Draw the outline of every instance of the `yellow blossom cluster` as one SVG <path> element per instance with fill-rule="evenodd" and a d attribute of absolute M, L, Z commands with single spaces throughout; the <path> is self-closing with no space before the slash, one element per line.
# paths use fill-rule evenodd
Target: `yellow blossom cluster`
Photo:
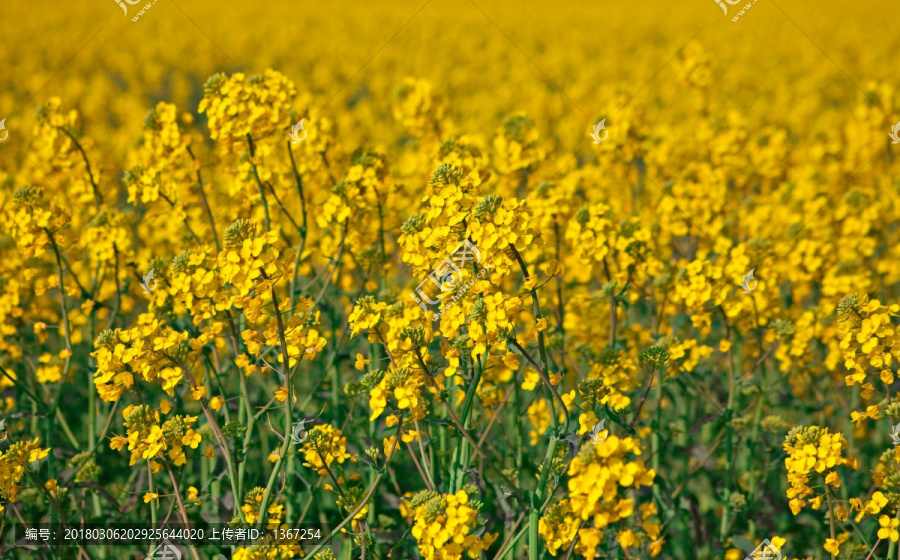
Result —
<path fill-rule="evenodd" d="M 846 466 L 850 469 L 857 469 L 857 462 L 853 457 L 843 455 L 848 444 L 840 433 L 830 433 L 827 428 L 813 427 L 793 430 L 785 439 L 784 448 L 788 455 L 784 462 L 788 473 L 788 481 L 791 486 L 787 493 L 792 511 L 796 516 L 805 505 L 810 504 L 813 509 L 819 509 L 829 493 L 828 486 L 838 489 L 841 485 L 841 479 L 836 467 Z M 822 477 L 824 493 L 819 494 L 809 485 L 813 477 Z M 808 503 L 806 499 L 810 496 L 814 496 Z"/>
<path fill-rule="evenodd" d="M 591 442 L 584 445 L 569 465 L 568 498 L 551 508 L 541 522 L 540 530 L 552 554 L 561 548 L 568 548 L 577 534 L 579 538 L 579 553 L 587 559 L 594 556 L 609 526 L 624 525 L 617 537 L 621 546 L 625 549 L 645 545 L 653 557 L 660 553 L 662 545 L 660 525 L 649 519 L 657 512 L 653 502 L 641 505 L 642 521 L 638 526 L 644 542 L 638 533 L 624 527 L 635 512 L 635 498 L 625 496 L 623 491 L 652 485 L 656 474 L 652 468 L 648 469 L 641 459 L 628 460 L 628 455 L 640 456 L 642 452 L 638 442 L 631 438 L 608 437 L 598 444 Z"/>
<path fill-rule="evenodd" d="M 466 556 L 475 560 L 496 540 L 497 535 L 490 533 L 477 534 L 476 530 L 479 504 L 470 500 L 466 491 L 461 490 L 454 494 L 439 494 L 427 491 L 418 494 L 412 498 L 410 506 L 413 511 L 414 524 L 412 528 L 412 534 L 418 543 L 420 552 L 425 560 L 460 560 Z"/>

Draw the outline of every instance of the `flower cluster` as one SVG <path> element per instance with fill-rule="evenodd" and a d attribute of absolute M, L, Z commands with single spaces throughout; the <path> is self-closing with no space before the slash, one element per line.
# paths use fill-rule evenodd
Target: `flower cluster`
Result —
<path fill-rule="evenodd" d="M 621 547 L 646 546 L 652 556 L 658 555 L 662 545 L 660 525 L 648 519 L 657 512 L 652 502 L 641 506 L 643 522 L 638 525 L 643 537 L 624 526 L 635 513 L 635 499 L 622 495 L 625 489 L 635 489 L 652 485 L 656 474 L 653 469 L 648 469 L 641 460 L 628 460 L 628 455 L 638 456 L 643 452 L 635 439 L 610 436 L 598 444 L 588 443 L 582 447 L 569 466 L 568 498 L 552 507 L 542 520 L 540 531 L 554 555 L 558 549 L 569 547 L 575 536 L 579 537 L 579 553 L 586 558 L 593 557 L 609 526 L 623 525 L 618 537 Z"/>
<path fill-rule="evenodd" d="M 844 451 L 848 446 L 847 442 L 840 433 L 830 433 L 827 428 L 813 426 L 805 428 L 795 428 L 785 437 L 784 448 L 788 455 L 785 459 L 785 466 L 788 472 L 788 481 L 791 487 L 787 492 L 792 512 L 796 515 L 808 504 L 814 509 L 819 509 L 829 492 L 828 487 L 839 488 L 841 484 L 841 479 L 836 467 L 844 466 L 855 470 L 857 466 L 856 460 L 849 456 L 844 456 Z M 818 494 L 810 485 L 811 477 L 822 477 L 824 493 Z M 814 496 L 810 501 L 805 500 L 810 496 Z"/>
<path fill-rule="evenodd" d="M 496 540 L 497 534 L 477 531 L 479 502 L 471 501 L 465 489 L 452 494 L 440 494 L 429 491 L 423 491 L 413 497 L 410 504 L 413 514 L 414 522 L 412 533 L 418 543 L 421 556 L 427 560 L 459 560 L 466 556 L 475 560 Z"/>
<path fill-rule="evenodd" d="M 126 444 L 131 452 L 130 465 L 134 465 L 141 460 L 149 460 L 154 470 L 162 470 L 166 456 L 173 466 L 180 467 L 186 463 L 185 448 L 197 449 L 203 437 L 191 427 L 197 422 L 197 417 L 175 415 L 160 424 L 160 414 L 144 405 L 129 405 L 122 413 L 128 437 L 118 436 L 111 439 L 110 448 L 118 450 L 124 448 Z M 158 458 L 161 462 L 153 461 Z"/>

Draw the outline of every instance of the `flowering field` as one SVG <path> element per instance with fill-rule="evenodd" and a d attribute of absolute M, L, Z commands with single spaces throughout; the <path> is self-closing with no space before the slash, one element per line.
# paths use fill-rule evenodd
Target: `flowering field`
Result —
<path fill-rule="evenodd" d="M 900 5 L 771 1 L 620 4 L 462 0 L 211 3 L 190 0 L 54 3 L 44 0 L 0 5 L 0 120 L 0 558 L 175 560 L 163 539 L 48 544 L 25 528 L 77 529 L 89 524 L 260 530 L 255 541 L 171 541 L 184 559 L 646 559 L 900 558 L 900 203 L 900 92 L 894 63 Z"/>

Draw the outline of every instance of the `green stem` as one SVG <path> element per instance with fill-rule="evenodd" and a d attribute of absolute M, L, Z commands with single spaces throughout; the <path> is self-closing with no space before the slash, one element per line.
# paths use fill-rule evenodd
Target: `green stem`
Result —
<path fill-rule="evenodd" d="M 278 303 L 278 298 L 272 285 L 271 294 L 276 318 L 284 369 L 284 379 L 287 390 L 287 397 L 284 403 L 284 440 L 280 449 L 280 453 L 269 479 L 260 505 L 257 529 L 262 528 L 268 504 L 276 478 L 280 471 L 291 441 L 290 436 L 292 421 L 292 386 L 290 362 L 285 336 L 285 331 L 283 319 Z M 267 278 L 264 272 L 262 277 Z"/>
<path fill-rule="evenodd" d="M 476 452 L 486 460 L 486 466 L 494 471 L 513 492 L 520 501 L 524 501 L 524 494 L 520 488 L 510 480 L 486 453 L 481 448 L 462 424 L 448 401 L 440 397 L 440 388 L 437 384 L 432 373 L 425 363 L 417 348 L 416 350 L 416 356 L 420 365 L 425 373 L 427 378 L 435 389 L 438 395 L 438 398 L 443 405 L 453 423 L 462 436 L 466 438 Z"/>
<path fill-rule="evenodd" d="M 397 427 L 397 431 L 395 435 L 384 466 L 379 471 L 366 494 L 363 498 L 344 520 L 338 525 L 333 530 L 330 536 L 304 557 L 311 558 L 331 543 L 333 538 L 360 512 L 375 492 L 377 486 L 387 469 L 395 454 L 396 448 L 401 438 L 401 434 L 403 422 L 403 415 L 401 414 Z"/>
<path fill-rule="evenodd" d="M 71 333 L 68 315 L 61 257 L 59 249 L 51 233 L 45 229 L 47 235 L 53 248 L 56 259 L 57 269 L 58 288 L 60 293 L 60 300 L 67 354 L 57 390 L 57 394 L 49 415 L 48 413 L 47 445 L 52 449 L 54 444 L 54 431 L 55 423 L 53 419 L 58 408 L 63 391 L 63 386 L 67 379 L 71 366 L 72 350 Z M 48 459 L 48 474 L 50 478 L 55 478 L 55 463 L 52 450 Z M 51 511 L 51 523 L 57 523 L 55 511 Z"/>
<path fill-rule="evenodd" d="M 56 410 L 56 418 L 59 420 L 61 428 L 71 444 L 77 451 L 81 452 L 81 446 L 64 417 L 60 409 L 58 407 Z M 93 390 L 88 390 L 89 394 L 93 394 Z"/>
<path fill-rule="evenodd" d="M 828 504 L 829 510 L 829 519 L 830 535 L 832 540 L 835 540 L 835 513 L 832 499 L 831 495 L 826 483 L 825 488 L 825 492 Z M 831 557 L 834 558 L 835 554 L 831 552 Z"/>
<path fill-rule="evenodd" d="M 452 456 L 450 472 L 451 487 L 451 491 L 455 493 L 461 485 L 461 478 L 457 475 L 461 465 L 465 465 L 468 459 L 468 455 L 466 447 L 467 443 L 465 439 L 458 438 Z M 475 376 L 468 388 L 463 405 L 462 421 L 466 429 L 470 428 L 469 419 L 474 399 L 475 392 L 481 377 L 481 369 L 480 364 L 475 370 Z"/>
<path fill-rule="evenodd" d="M 307 213 L 305 196 L 303 188 L 303 182 L 295 163 L 292 151 L 291 143 L 289 140 L 287 144 L 292 169 L 296 182 L 301 203 L 302 223 L 300 235 L 300 240 L 295 258 L 290 287 L 291 312 L 293 313 L 295 298 L 295 289 L 297 277 L 297 270 L 299 266 L 305 246 L 308 232 Z"/>
<path fill-rule="evenodd" d="M 155 498 L 154 500 L 150 500 L 151 518 L 151 523 L 154 528 L 158 522 L 157 501 Z M 151 493 L 155 493 L 154 488 L 153 474 L 150 460 L 147 461 L 147 466 L 149 485 L 148 491 Z M 155 550 L 155 540 L 151 545 L 150 551 Z"/>
<path fill-rule="evenodd" d="M 259 176 L 255 162 L 253 162 L 253 157 L 256 156 L 251 134 L 247 134 L 247 138 L 250 152 L 250 162 L 256 182 L 258 186 L 260 196 L 264 207 L 266 230 L 271 231 L 270 215 L 267 200 L 265 194 L 263 185 Z"/>
<path fill-rule="evenodd" d="M 543 494 L 550 476 L 550 466 L 555 453 L 556 446 L 558 441 L 555 437 L 551 437 L 545 457 L 541 467 L 540 478 L 535 494 L 535 499 L 530 505 L 528 531 L 528 548 L 529 560 L 538 560 L 539 556 L 538 539 L 538 530 L 540 517 L 541 513 L 540 508 L 543 501 Z"/>

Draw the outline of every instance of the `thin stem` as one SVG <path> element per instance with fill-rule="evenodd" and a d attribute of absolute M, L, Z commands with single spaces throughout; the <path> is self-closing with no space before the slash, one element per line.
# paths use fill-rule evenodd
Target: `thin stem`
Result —
<path fill-rule="evenodd" d="M 103 202 L 101 194 L 92 172 L 89 160 L 85 151 L 81 145 L 67 129 L 63 127 L 57 127 L 57 129 L 62 131 L 73 143 L 82 155 L 93 191 L 95 201 L 95 205 L 98 209 Z"/>
<path fill-rule="evenodd" d="M 574 550 L 575 546 L 578 541 L 578 536 L 577 531 L 572 541 L 563 560 L 569 560 Z M 583 527 L 586 522 L 582 520 L 579 526 L 579 531 Z"/>
<path fill-rule="evenodd" d="M 881 541 L 880 537 L 876 542 L 867 556 L 865 560 L 869 560 L 872 556 L 877 548 Z"/>
<path fill-rule="evenodd" d="M 518 499 L 524 503 L 525 497 L 521 489 L 516 485 L 498 468 L 487 454 L 482 449 L 464 427 L 450 405 L 445 399 L 438 397 L 450 416 L 451 420 L 458 430 L 469 442 L 473 447 L 473 449 L 487 461 L 486 465 L 493 470 L 514 493 Z M 415 349 L 416 356 L 428 379 L 440 395 L 440 388 L 437 384 L 431 372 L 425 363 L 418 349 Z"/>
<path fill-rule="evenodd" d="M 550 465 L 555 453 L 556 446 L 558 441 L 555 437 L 551 437 L 545 457 L 541 467 L 539 484 L 535 494 L 535 500 L 529 512 L 528 539 L 528 548 L 529 560 L 538 560 L 539 556 L 539 551 L 538 532 L 541 509 L 539 505 L 543 500 L 543 494 L 550 476 Z"/>
<path fill-rule="evenodd" d="M 635 423 L 638 418 L 646 400 L 652 388 L 654 376 L 655 376 L 656 371 L 654 368 L 651 373 L 648 383 L 640 402 L 636 408 L 635 413 L 628 427 L 629 431 L 633 431 Z"/>
<path fill-rule="evenodd" d="M 67 354 L 57 390 L 57 394 L 49 416 L 54 416 L 63 393 L 62 388 L 66 381 L 71 367 L 72 350 L 71 333 L 67 307 L 62 265 L 60 252 L 53 236 L 49 231 L 45 229 L 54 251 L 56 257 L 58 286 L 60 294 L 60 300 Z M 47 428 L 47 445 L 52 448 L 54 444 L 54 423 L 51 418 Z M 55 463 L 51 454 L 48 460 L 48 473 L 50 478 L 55 478 Z M 55 512 L 51 512 L 51 523 L 56 522 Z"/>
<path fill-rule="evenodd" d="M 527 526 L 524 528 L 517 534 L 515 532 L 518 527 L 524 519 L 524 514 L 521 514 L 512 526 L 506 539 L 502 544 L 499 551 L 495 556 L 493 560 L 502 560 L 515 545 L 518 541 L 527 531 Z"/>
<path fill-rule="evenodd" d="M 192 237 L 199 248 L 200 248 L 204 245 L 198 235 L 192 229 L 188 220 L 187 215 L 182 221 L 185 227 Z M 170 199 L 162 193 L 162 189 L 160 188 L 159 194 L 161 198 L 168 202 L 173 209 L 177 208 L 175 202 Z"/>
<path fill-rule="evenodd" d="M 614 290 L 612 290 L 609 296 L 610 310 L 609 344 L 609 347 L 614 347 L 616 336 L 617 314 L 617 302 L 614 295 Z M 604 270 L 607 278 L 607 282 L 612 282 L 612 279 L 606 259 L 604 257 L 603 262 Z"/>
<path fill-rule="evenodd" d="M 215 226 L 214 217 L 211 211 L 205 192 L 199 165 L 197 165 L 196 173 L 197 177 L 198 189 L 210 226 L 213 235 L 214 241 L 217 251 L 221 251 L 221 247 L 218 238 L 217 230 Z M 187 150 L 192 160 L 197 164 L 197 160 L 189 146 Z"/>
<path fill-rule="evenodd" d="M 293 313 L 295 297 L 295 289 L 297 277 L 297 270 L 301 261 L 307 238 L 308 230 L 306 202 L 303 187 L 303 182 L 295 163 L 292 151 L 292 142 L 287 140 L 289 158 L 297 186 L 301 204 L 302 222 L 300 233 L 300 240 L 295 258 L 294 267 L 290 287 L 290 292 L 291 308 Z"/>
<path fill-rule="evenodd" d="M 831 495 L 826 483 L 825 488 L 825 492 L 828 503 L 829 511 L 829 517 L 830 535 L 833 542 L 835 539 L 835 513 L 832 499 Z M 830 557 L 834 558 L 835 554 L 832 552 Z"/>
<path fill-rule="evenodd" d="M 546 373 L 536 362 L 533 358 L 521 345 L 515 338 L 510 338 L 509 341 L 513 346 L 517 348 L 522 355 L 528 360 L 537 371 L 542 381 L 548 388 L 559 403 L 565 416 L 565 426 L 568 427 L 570 420 L 569 412 L 564 402 L 555 387 L 551 383 Z M 554 425 L 558 424 L 558 421 L 552 415 L 551 420 L 554 420 Z"/>
<path fill-rule="evenodd" d="M 544 337 L 543 331 L 537 329 L 537 336 L 539 352 L 544 366 L 544 377 L 547 377 L 546 382 L 549 387 L 549 381 L 548 374 L 550 370 L 550 365 Z M 537 293 L 537 288 L 532 287 L 530 291 L 532 298 L 534 320 L 537 322 L 542 316 Z M 515 247 L 510 244 L 510 248 L 521 268 L 526 279 L 531 278 L 528 269 L 523 259 Z M 562 400 L 558 399 L 566 419 L 566 428 L 567 430 L 570 419 L 567 408 Z M 554 426 L 558 425 L 558 419 L 552 414 L 552 420 Z M 556 391 L 552 387 L 550 391 Z"/>
<path fill-rule="evenodd" d="M 113 327 L 118 316 L 121 300 L 121 292 L 118 280 L 119 266 L 119 256 L 117 246 L 113 243 L 114 255 L 114 272 L 113 281 L 116 289 L 115 294 L 115 301 L 113 310 L 110 314 L 110 318 L 106 328 L 107 331 Z"/>
<path fill-rule="evenodd" d="M 434 485 L 430 478 L 426 473 L 418 459 L 417 460 L 416 455 L 410 443 L 408 441 L 406 444 L 413 462 L 428 490 L 435 491 Z"/>
<path fill-rule="evenodd" d="M 263 185 L 258 173 L 256 165 L 253 159 L 255 156 L 255 151 L 252 137 L 248 132 L 247 137 L 250 153 L 250 162 L 256 182 L 258 186 L 260 196 L 264 207 L 266 230 L 271 231 L 270 215 Z"/>
<path fill-rule="evenodd" d="M 151 464 L 150 460 L 147 461 L 148 483 L 148 489 L 149 493 L 153 494 L 155 493 L 155 489 Z M 157 510 L 158 504 L 156 500 L 150 500 L 151 514 L 151 522 L 153 526 L 156 526 L 158 519 L 157 514 Z"/>
<path fill-rule="evenodd" d="M 173 486 L 173 490 L 185 528 L 189 528 L 189 522 L 186 510 L 180 492 L 177 480 L 168 461 L 163 458 L 162 461 L 166 468 Z M 201 560 L 195 546 L 191 545 L 189 547 L 194 560 Z"/>
<path fill-rule="evenodd" d="M 234 510 L 240 518 L 242 523 L 246 525 L 246 520 L 242 509 L 240 506 L 240 496 L 237 485 L 237 476 L 231 452 L 226 439 L 214 415 L 209 407 L 209 403 L 205 397 L 201 397 L 199 402 L 209 425 L 226 461 L 231 486 L 234 497 Z M 165 355 L 171 362 L 179 367 L 185 374 L 193 389 L 197 388 L 196 382 L 187 367 L 179 361 L 172 359 L 171 356 Z"/>
<path fill-rule="evenodd" d="M 424 447 L 422 443 L 423 433 L 416 419 L 414 418 L 414 423 L 418 436 L 417 442 L 418 444 L 418 448 L 422 461 L 424 470 L 431 484 L 432 488 L 435 486 L 434 481 L 433 466 L 430 465 L 424 452 Z"/>
<path fill-rule="evenodd" d="M 290 444 L 289 434 L 291 430 L 292 418 L 292 389 L 290 360 L 287 347 L 283 318 L 278 303 L 278 298 L 273 285 L 271 289 L 271 293 L 277 324 L 278 333 L 282 355 L 284 371 L 283 375 L 287 394 L 284 404 L 284 439 L 279 456 L 268 481 L 260 506 L 260 514 L 257 527 L 261 529 L 275 480 L 280 471 Z M 263 277 L 268 279 L 264 272 Z"/>
<path fill-rule="evenodd" d="M 394 456 L 394 452 L 401 438 L 403 416 L 402 412 L 398 424 L 397 432 L 395 435 L 384 466 L 379 471 L 363 499 L 359 502 L 352 512 L 338 525 L 333 530 L 327 539 L 323 540 L 322 544 L 317 545 L 306 557 L 311 558 L 325 547 L 330 545 L 332 539 L 336 535 L 358 514 L 373 495 L 381 479 L 386 471 Z"/>
<path fill-rule="evenodd" d="M 321 300 L 331 282 L 331 278 L 340 267 L 343 260 L 343 255 L 347 233 L 348 233 L 348 224 L 345 224 L 343 229 L 337 257 L 334 266 L 327 276 L 320 292 L 313 302 L 313 306 L 316 306 Z M 327 264 L 325 268 L 327 271 Z"/>

